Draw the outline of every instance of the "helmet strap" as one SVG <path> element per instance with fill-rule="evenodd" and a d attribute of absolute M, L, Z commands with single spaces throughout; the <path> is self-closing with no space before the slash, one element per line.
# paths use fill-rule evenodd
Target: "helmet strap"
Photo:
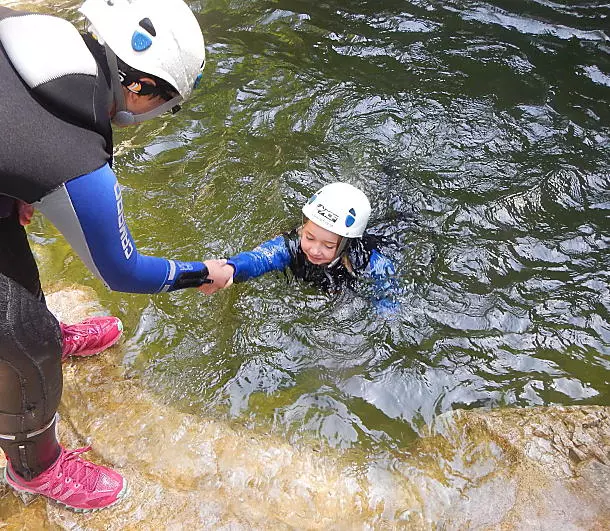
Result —
<path fill-rule="evenodd" d="M 341 241 L 338 246 L 336 256 L 326 267 L 330 268 L 336 265 L 341 259 L 349 243 L 350 238 L 346 237 L 341 237 Z"/>
<path fill-rule="evenodd" d="M 121 81 L 119 74 L 116 55 L 110 47 L 105 44 L 106 56 L 111 78 L 111 83 L 115 107 L 115 115 L 112 120 L 116 125 L 123 126 L 131 125 L 134 123 L 133 118 L 133 114 L 126 110 L 126 106 Z"/>
<path fill-rule="evenodd" d="M 182 100 L 180 95 L 176 96 L 151 110 L 145 113 L 135 114 L 127 110 L 118 67 L 116 55 L 108 45 L 105 45 L 106 55 L 111 77 L 111 82 L 115 106 L 115 114 L 112 120 L 113 123 L 122 127 L 136 124 L 159 116 L 179 105 Z"/>

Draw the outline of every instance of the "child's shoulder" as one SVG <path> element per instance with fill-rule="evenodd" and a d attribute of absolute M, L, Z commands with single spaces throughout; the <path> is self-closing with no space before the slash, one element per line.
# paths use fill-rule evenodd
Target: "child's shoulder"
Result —
<path fill-rule="evenodd" d="M 283 232 L 280 236 L 283 240 L 284 245 L 290 254 L 293 259 L 300 249 L 300 236 L 298 228 L 296 228 L 286 232 Z"/>
<path fill-rule="evenodd" d="M 385 239 L 383 237 L 375 235 L 365 232 L 361 238 L 363 247 L 366 251 L 371 252 L 375 250 L 378 251 L 384 244 Z"/>

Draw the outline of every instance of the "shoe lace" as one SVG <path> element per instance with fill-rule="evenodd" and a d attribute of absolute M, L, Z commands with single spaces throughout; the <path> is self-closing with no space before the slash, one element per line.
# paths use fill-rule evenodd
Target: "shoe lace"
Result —
<path fill-rule="evenodd" d="M 94 325 L 88 324 L 84 324 L 81 323 L 77 324 L 69 325 L 63 328 L 63 333 L 66 339 L 78 339 L 81 337 L 85 337 L 93 334 L 97 334 L 99 330 Z"/>
<path fill-rule="evenodd" d="M 68 325 L 62 325 L 63 344 L 62 353 L 62 359 L 63 359 L 75 352 L 82 349 L 97 337 L 99 330 L 94 325 L 87 323 L 78 323 L 80 324 Z"/>
<path fill-rule="evenodd" d="M 65 476 L 66 483 L 74 482 L 78 485 L 83 485 L 87 491 L 91 492 L 94 488 L 99 474 L 99 470 L 98 466 L 80 457 L 81 454 L 91 450 L 91 446 L 70 450 L 65 450 L 61 460 L 56 468 L 56 477 L 59 479 Z"/>

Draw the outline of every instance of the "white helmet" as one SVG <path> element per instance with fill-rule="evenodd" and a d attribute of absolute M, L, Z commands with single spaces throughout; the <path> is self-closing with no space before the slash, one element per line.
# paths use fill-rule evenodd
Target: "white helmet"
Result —
<path fill-rule="evenodd" d="M 86 0 L 80 10 L 91 23 L 90 30 L 97 38 L 100 43 L 106 46 L 108 60 L 113 78 L 113 88 L 120 112 L 125 110 L 122 93 L 117 86 L 116 56 L 133 69 L 153 75 L 169 83 L 176 89 L 180 96 L 171 101 L 172 105 L 166 104 L 161 105 L 163 112 L 187 99 L 201 78 L 201 71 L 205 63 L 205 52 L 204 41 L 198 21 L 190 9 L 183 0 Z M 159 111 L 140 119 L 134 118 L 133 123 L 158 115 Z"/>
<path fill-rule="evenodd" d="M 302 210 L 304 216 L 320 226 L 334 233 L 347 238 L 358 238 L 362 236 L 367 226 L 371 211 L 371 207 L 368 199 L 364 193 L 350 184 L 340 182 L 336 182 L 323 187 L 310 198 Z"/>

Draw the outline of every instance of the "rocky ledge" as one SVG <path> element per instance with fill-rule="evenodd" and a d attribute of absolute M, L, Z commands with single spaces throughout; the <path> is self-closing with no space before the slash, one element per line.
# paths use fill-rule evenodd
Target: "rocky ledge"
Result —
<path fill-rule="evenodd" d="M 116 468 L 129 480 L 130 492 L 117 506 L 96 513 L 76 514 L 42 498 L 21 499 L 6 485 L 0 484 L 0 529 L 107 529 L 356 529 L 385 528 L 434 529 L 610 529 L 610 408 L 597 406 L 455 411 L 438 417 L 425 437 L 393 455 L 365 455 L 357 451 L 339 452 L 292 446 L 279 437 L 176 411 L 123 375 L 121 345 L 93 358 L 64 364 L 64 393 L 60 410 L 59 436 L 65 447 L 94 446 L 87 458 Z M 49 306 L 64 322 L 74 322 L 91 313 L 102 313 L 93 292 L 81 287 L 69 287 L 48 295 Z"/>

